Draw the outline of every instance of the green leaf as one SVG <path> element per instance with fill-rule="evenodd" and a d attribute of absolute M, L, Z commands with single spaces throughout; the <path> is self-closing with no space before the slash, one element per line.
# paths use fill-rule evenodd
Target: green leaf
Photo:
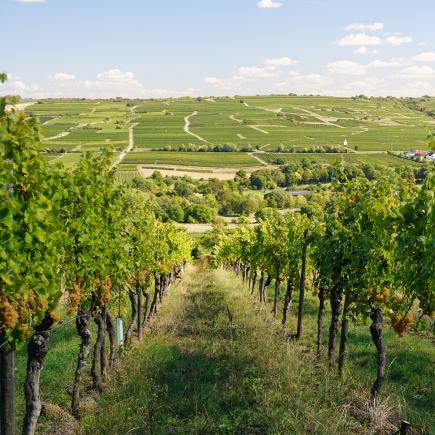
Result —
<path fill-rule="evenodd" d="M 13 216 L 12 211 L 7 208 L 5 208 L 0 210 L 0 222 L 7 227 L 7 228 L 12 229 L 13 225 Z"/>
<path fill-rule="evenodd" d="M 32 236 L 36 237 L 40 242 L 44 243 L 46 239 L 46 234 L 41 228 L 37 228 L 31 233 L 32 235 Z"/>

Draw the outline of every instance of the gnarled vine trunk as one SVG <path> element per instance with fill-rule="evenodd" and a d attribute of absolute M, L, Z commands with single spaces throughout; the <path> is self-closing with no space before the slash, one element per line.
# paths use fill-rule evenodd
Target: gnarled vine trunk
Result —
<path fill-rule="evenodd" d="M 339 361 L 339 376 L 341 377 L 343 376 L 345 357 L 346 357 L 348 337 L 348 328 L 349 322 L 346 316 L 348 314 L 350 301 L 350 296 L 349 292 L 346 294 L 343 314 L 342 327 L 340 340 Z"/>
<path fill-rule="evenodd" d="M 292 301 L 294 287 L 292 279 L 288 279 L 287 284 L 287 289 L 284 303 L 283 312 L 283 318 L 282 323 L 286 328 L 287 324 L 288 311 Z"/>
<path fill-rule="evenodd" d="M 331 293 L 330 299 L 332 314 L 331 323 L 329 331 L 329 342 L 328 351 L 329 365 L 331 368 L 335 368 L 335 352 L 336 340 L 341 312 L 342 292 L 342 288 L 340 284 L 333 286 Z"/>
<path fill-rule="evenodd" d="M 116 335 L 115 330 L 114 321 L 108 310 L 106 310 L 106 323 L 109 336 L 110 345 L 109 366 L 111 368 L 112 368 L 115 362 L 116 354 Z"/>
<path fill-rule="evenodd" d="M 162 303 L 164 291 L 166 283 L 166 276 L 165 274 L 161 274 L 160 277 L 159 298 L 160 305 Z"/>
<path fill-rule="evenodd" d="M 150 314 L 150 300 L 151 298 L 149 293 L 148 292 L 144 292 L 145 300 L 145 313 L 143 318 L 142 327 L 143 329 L 146 324 L 149 318 Z"/>
<path fill-rule="evenodd" d="M 136 323 L 138 314 L 137 309 L 137 294 L 135 290 L 134 289 L 130 289 L 128 294 L 132 307 L 132 316 L 130 324 L 125 334 L 125 341 L 124 345 L 128 347 L 130 340 L 134 327 Z"/>
<path fill-rule="evenodd" d="M 105 319 L 100 311 L 94 318 L 94 322 L 98 325 L 97 339 L 94 346 L 93 362 L 91 370 L 91 374 L 93 379 L 93 388 L 100 392 L 102 391 L 102 385 L 98 370 L 99 363 L 100 361 L 102 344 L 105 339 Z"/>
<path fill-rule="evenodd" d="M 319 300 L 318 325 L 317 338 L 317 358 L 320 359 L 321 353 L 322 340 L 323 324 L 323 319 L 325 311 L 325 302 L 326 292 L 324 288 L 319 288 L 319 292 L 318 296 Z"/>
<path fill-rule="evenodd" d="M 386 346 L 382 336 L 383 320 L 382 309 L 378 308 L 370 315 L 373 323 L 370 327 L 370 331 L 372 338 L 373 342 L 377 349 L 377 377 L 373 386 L 371 390 L 371 395 L 373 399 L 377 399 L 380 393 L 381 388 L 385 378 L 386 358 Z"/>
<path fill-rule="evenodd" d="M 142 302 L 143 304 L 142 292 L 139 291 L 137 296 L 138 298 L 137 304 L 138 306 L 137 326 L 137 331 L 138 339 L 140 340 L 142 337 Z"/>
<path fill-rule="evenodd" d="M 91 342 L 91 332 L 88 327 L 88 323 L 90 319 L 90 313 L 92 310 L 88 311 L 83 309 L 79 310 L 79 316 L 76 320 L 76 326 L 77 332 L 81 339 L 80 349 L 78 358 L 78 362 L 75 375 L 72 398 L 72 403 L 71 407 L 73 412 L 77 411 L 80 403 L 80 386 L 81 378 L 88 356 L 90 352 Z"/>
<path fill-rule="evenodd" d="M 5 345 L 0 348 L 0 387 L 1 399 L 0 408 L 1 434 L 10 435 L 15 435 L 15 424 L 14 401 L 15 397 L 14 376 L 14 352 L 8 348 L 8 345 Z M 0 333 L 0 343 L 2 344 L 7 340 L 4 332 Z"/>
<path fill-rule="evenodd" d="M 266 304 L 267 302 L 267 289 L 271 283 L 273 278 L 272 278 L 271 274 L 269 274 L 263 288 L 263 300 Z"/>
<path fill-rule="evenodd" d="M 101 349 L 100 354 L 101 375 L 103 382 L 106 378 L 107 366 L 106 343 L 105 335 L 107 327 L 107 305 L 102 306 L 102 317 L 104 324 L 104 337 L 102 341 Z"/>
<path fill-rule="evenodd" d="M 27 347 L 28 358 L 27 365 L 27 377 L 24 386 L 24 390 L 26 401 L 26 412 L 23 424 L 23 435 L 34 435 L 37 423 L 41 410 L 41 404 L 39 391 L 40 379 L 44 366 L 44 361 L 49 349 L 48 345 L 50 338 L 50 333 L 41 331 L 48 331 L 52 326 L 54 322 L 51 318 L 49 313 L 46 312 L 41 324 L 36 327 L 36 332 L 31 338 Z"/>
<path fill-rule="evenodd" d="M 257 270 L 255 270 L 252 281 L 252 284 L 251 295 L 255 294 L 254 293 L 257 280 L 257 276 L 258 274 Z"/>
<path fill-rule="evenodd" d="M 264 303 L 264 271 L 261 271 L 261 276 L 259 286 L 259 294 L 260 302 Z"/>
<path fill-rule="evenodd" d="M 151 306 L 150 312 L 150 316 L 152 316 L 157 313 L 158 309 L 157 305 L 158 301 L 158 297 L 160 289 L 160 275 L 157 273 L 154 274 L 155 282 L 155 290 L 152 303 Z"/>
<path fill-rule="evenodd" d="M 274 305 L 272 311 L 273 316 L 275 317 L 277 316 L 277 312 L 279 300 L 281 292 L 281 283 L 279 273 L 279 264 L 278 262 L 276 273 L 275 290 L 274 301 Z"/>

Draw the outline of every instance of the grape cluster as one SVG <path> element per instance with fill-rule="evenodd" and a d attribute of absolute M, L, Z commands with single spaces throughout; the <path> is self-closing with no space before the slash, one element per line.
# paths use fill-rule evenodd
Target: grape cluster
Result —
<path fill-rule="evenodd" d="M 85 295 L 85 291 L 78 286 L 80 285 L 74 284 L 73 285 L 72 289 L 69 290 L 69 297 L 70 301 L 69 308 L 67 314 L 70 315 L 73 313 L 77 312 L 81 301 L 84 299 Z"/>
<path fill-rule="evenodd" d="M 391 294 L 389 289 L 387 287 L 383 287 L 382 289 L 382 293 L 379 293 L 375 287 L 368 290 L 371 297 L 371 300 L 376 302 L 379 307 L 381 307 L 389 302 Z"/>
<path fill-rule="evenodd" d="M 398 314 L 392 313 L 390 318 L 391 318 L 392 325 L 394 330 L 399 336 L 399 337 L 403 337 L 406 331 L 409 327 L 412 321 L 413 321 L 413 317 L 412 313 L 408 313 L 405 317 L 403 314 Z"/>
<path fill-rule="evenodd" d="M 16 303 L 10 303 L 9 299 L 5 297 L 1 298 L 2 303 L 0 306 L 0 318 L 3 324 L 9 329 L 13 329 L 18 321 L 19 315 L 16 309 Z"/>

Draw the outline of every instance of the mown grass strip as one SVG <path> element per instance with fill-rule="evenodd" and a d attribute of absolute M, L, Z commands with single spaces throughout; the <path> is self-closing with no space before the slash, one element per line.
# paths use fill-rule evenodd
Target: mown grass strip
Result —
<path fill-rule="evenodd" d="M 352 373 L 343 384 L 327 369 L 324 361 L 317 363 L 309 347 L 285 341 L 280 323 L 272 321 L 268 309 L 261 308 L 249 295 L 245 286 L 234 276 L 222 271 L 192 269 L 179 289 L 173 290 L 169 300 L 161 312 L 161 318 L 147 338 L 143 347 L 133 350 L 102 397 L 97 409 L 82 420 L 84 432 L 90 434 L 127 433 L 182 434 L 331 434 L 373 434 L 381 420 L 370 426 L 354 417 L 350 410 L 359 408 L 364 416 L 364 404 L 368 398 L 368 381 Z"/>

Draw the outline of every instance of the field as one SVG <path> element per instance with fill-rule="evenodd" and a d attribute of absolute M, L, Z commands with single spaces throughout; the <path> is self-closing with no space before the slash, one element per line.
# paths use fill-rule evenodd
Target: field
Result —
<path fill-rule="evenodd" d="M 122 161 L 123 164 L 166 164 L 190 166 L 215 167 L 240 167 L 259 166 L 260 164 L 255 158 L 248 154 L 244 153 L 213 153 L 191 152 L 134 152 L 128 154 Z"/>
<path fill-rule="evenodd" d="M 78 152 L 76 153 L 68 153 L 64 155 L 58 156 L 52 158 L 48 157 L 48 161 L 50 165 L 53 165 L 61 162 L 66 168 L 70 168 L 78 162 L 79 162 L 83 155 L 83 153 Z M 118 158 L 119 154 L 115 152 L 115 156 L 111 159 L 112 163 Z"/>
<path fill-rule="evenodd" d="M 30 106 L 25 110 L 28 114 L 39 117 L 42 122 L 48 122 L 42 128 L 43 135 L 49 139 L 67 131 L 65 136 L 43 142 L 46 148 L 55 151 L 63 148 L 68 151 L 101 151 L 109 142 L 119 151 L 126 149 L 129 143 L 128 130 L 133 127 L 134 139 L 134 150 L 122 163 L 143 164 L 164 164 L 213 167 L 250 167 L 259 165 L 253 158 L 245 154 L 240 156 L 223 156 L 170 153 L 162 153 L 163 149 L 169 147 L 173 152 L 190 145 L 211 147 L 228 143 L 235 144 L 239 150 L 248 146 L 265 151 L 276 151 L 281 144 L 285 150 L 304 151 L 310 153 L 310 161 L 332 164 L 336 156 L 311 153 L 317 147 L 343 146 L 345 138 L 351 151 L 358 150 L 358 157 L 347 155 L 344 160 L 350 163 L 376 163 L 391 166 L 416 165 L 412 162 L 386 156 L 385 151 L 407 151 L 413 149 L 428 150 L 426 133 L 422 125 L 435 125 L 435 120 L 394 101 L 326 97 L 248 96 L 195 99 L 138 100 L 133 103 L 121 100 L 105 100 L 85 101 L 51 100 Z M 286 161 L 299 161 L 307 155 L 284 155 Z M 263 160 L 271 163 L 275 157 L 266 155 Z M 428 100 L 424 103 L 432 108 L 435 103 Z M 384 153 L 368 155 L 365 151 Z M 82 130 L 87 125 L 93 128 Z"/>
<path fill-rule="evenodd" d="M 112 143 L 115 149 L 120 150 L 127 148 L 129 140 L 129 130 L 132 126 L 131 122 L 137 117 L 124 102 L 102 103 L 98 101 L 88 102 L 49 102 L 43 101 L 42 104 L 36 104 L 28 107 L 26 111 L 27 115 L 38 117 L 42 125 L 42 134 L 45 138 L 43 146 L 54 151 L 62 149 L 69 151 L 98 151 L 105 147 L 106 143 Z M 55 137 L 62 134 L 62 137 Z"/>

